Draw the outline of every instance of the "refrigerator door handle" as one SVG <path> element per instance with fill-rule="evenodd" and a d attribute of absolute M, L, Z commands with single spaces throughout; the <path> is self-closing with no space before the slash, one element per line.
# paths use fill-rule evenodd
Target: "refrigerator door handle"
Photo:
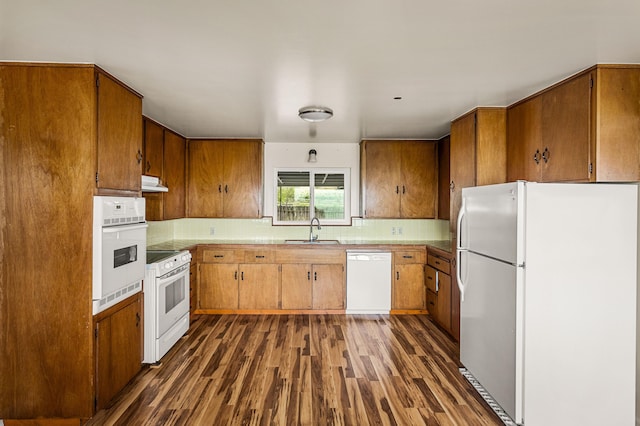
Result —
<path fill-rule="evenodd" d="M 457 283 L 460 293 L 460 298 L 461 302 L 464 302 L 464 285 L 462 281 L 461 272 L 461 257 L 463 250 L 459 249 L 456 252 L 456 273 Z"/>
<path fill-rule="evenodd" d="M 465 200 L 466 199 L 462 198 L 460 211 L 459 211 L 457 219 L 456 237 L 457 243 L 457 247 L 459 250 L 462 246 L 461 237 L 462 232 L 461 231 L 461 227 L 462 221 L 466 211 Z"/>

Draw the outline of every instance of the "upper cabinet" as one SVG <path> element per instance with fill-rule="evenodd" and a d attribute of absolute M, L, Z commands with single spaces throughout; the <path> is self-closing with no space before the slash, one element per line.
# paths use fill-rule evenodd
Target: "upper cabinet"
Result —
<path fill-rule="evenodd" d="M 457 218 L 461 202 L 461 190 L 466 187 L 492 184 L 505 182 L 506 178 L 506 108 L 480 107 L 453 121 L 451 125 L 450 144 L 450 230 L 455 237 Z"/>
<path fill-rule="evenodd" d="M 96 181 L 98 190 L 117 190 L 140 191 L 141 187 L 140 176 L 142 172 L 142 97 L 97 68 L 95 74 L 97 93 L 97 133 L 98 163 Z"/>
<path fill-rule="evenodd" d="M 146 220 L 163 220 L 185 218 L 186 200 L 186 139 L 161 125 L 144 116 L 144 174 L 159 177 L 163 183 L 169 188 L 168 192 L 157 193 L 149 192 L 143 193 L 146 200 Z"/>
<path fill-rule="evenodd" d="M 638 66 L 597 65 L 508 108 L 508 180 L 522 179 L 545 182 L 572 181 L 640 181 L 640 70 Z"/>
<path fill-rule="evenodd" d="M 450 136 L 446 136 L 438 141 L 438 209 L 437 219 L 448 220 L 450 219 L 450 193 L 449 189 L 450 175 Z"/>
<path fill-rule="evenodd" d="M 232 218 L 260 218 L 262 213 L 262 180 L 263 142 L 259 140 L 188 140 L 188 154 L 187 201 L 189 217 Z"/>
<path fill-rule="evenodd" d="M 367 218 L 436 218 L 437 182 L 437 141 L 377 141 L 366 140 L 361 142 L 361 175 L 363 216 Z"/>

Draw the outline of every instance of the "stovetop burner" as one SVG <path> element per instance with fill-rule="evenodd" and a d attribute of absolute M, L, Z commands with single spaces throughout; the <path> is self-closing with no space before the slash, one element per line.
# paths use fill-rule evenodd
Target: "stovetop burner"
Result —
<path fill-rule="evenodd" d="M 151 264 L 156 263 L 166 258 L 168 258 L 180 252 L 176 250 L 151 250 L 146 252 L 147 258 L 147 262 L 146 260 L 147 265 Z"/>

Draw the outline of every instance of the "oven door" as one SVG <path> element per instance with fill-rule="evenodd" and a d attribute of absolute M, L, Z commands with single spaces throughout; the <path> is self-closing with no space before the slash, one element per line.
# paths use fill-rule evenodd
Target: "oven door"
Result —
<path fill-rule="evenodd" d="M 156 282 L 157 286 L 157 317 L 156 338 L 160 338 L 164 334 L 182 317 L 189 312 L 189 270 L 190 264 L 185 264 L 178 271 L 159 277 Z"/>
<path fill-rule="evenodd" d="M 146 253 L 146 230 L 148 226 L 145 222 L 136 224 L 110 227 L 103 227 L 100 235 L 101 243 L 99 247 L 101 251 L 100 257 L 101 261 L 93 267 L 99 269 L 95 272 L 99 277 L 98 283 L 94 282 L 94 290 L 93 299 L 100 299 L 109 294 L 133 283 L 141 281 L 145 276 Z"/>

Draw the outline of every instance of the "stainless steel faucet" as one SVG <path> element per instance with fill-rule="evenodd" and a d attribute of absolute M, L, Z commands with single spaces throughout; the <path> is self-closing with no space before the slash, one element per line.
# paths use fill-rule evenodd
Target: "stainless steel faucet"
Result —
<path fill-rule="evenodd" d="M 314 221 L 316 222 L 318 231 L 321 230 L 320 220 L 316 217 L 311 218 L 310 229 L 309 240 L 310 242 L 317 241 L 319 237 L 319 235 L 313 235 L 313 229 Z"/>

